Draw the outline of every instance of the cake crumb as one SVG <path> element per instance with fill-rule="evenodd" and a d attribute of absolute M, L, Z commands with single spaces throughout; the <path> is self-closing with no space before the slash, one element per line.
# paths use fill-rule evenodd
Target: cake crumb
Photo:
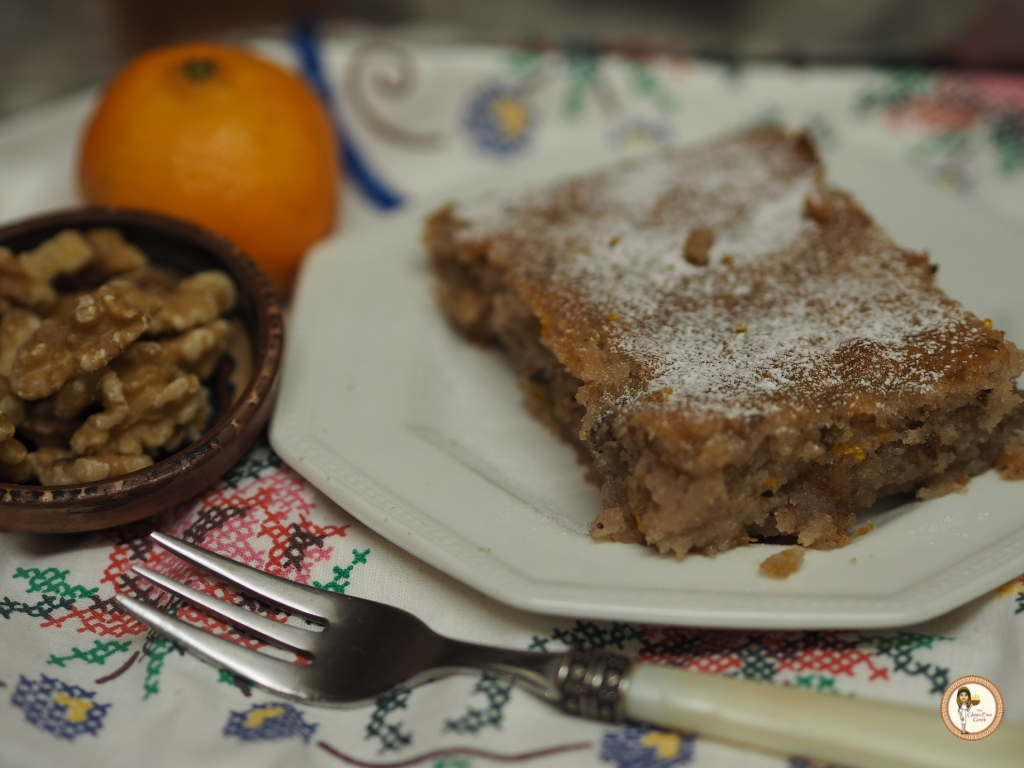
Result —
<path fill-rule="evenodd" d="M 970 478 L 965 475 L 958 475 L 953 477 L 943 476 L 916 491 L 916 498 L 922 500 L 928 500 L 941 497 L 950 493 L 965 493 Z"/>
<path fill-rule="evenodd" d="M 832 219 L 835 213 L 835 207 L 830 198 L 826 194 L 812 193 L 805 198 L 804 205 L 804 214 L 809 217 L 821 223 L 826 223 Z"/>
<path fill-rule="evenodd" d="M 856 564 L 857 560 L 856 556 L 849 559 L 849 564 L 854 565 Z"/>
<path fill-rule="evenodd" d="M 1007 480 L 1024 480 L 1024 445 L 1011 443 L 1006 446 L 996 466 L 997 472 L 1002 479 Z"/>
<path fill-rule="evenodd" d="M 873 531 L 876 527 L 874 522 L 869 520 L 867 523 L 859 528 L 855 529 L 854 533 L 857 538 L 861 537 Z"/>
<path fill-rule="evenodd" d="M 709 253 L 715 239 L 715 234 L 712 229 L 705 227 L 698 227 L 691 230 L 684 244 L 683 254 L 686 261 L 696 266 L 706 266 L 709 262 Z"/>
<path fill-rule="evenodd" d="M 792 546 L 767 558 L 759 565 L 759 572 L 762 576 L 780 580 L 788 577 L 800 569 L 805 555 L 805 548 L 798 546 Z"/>

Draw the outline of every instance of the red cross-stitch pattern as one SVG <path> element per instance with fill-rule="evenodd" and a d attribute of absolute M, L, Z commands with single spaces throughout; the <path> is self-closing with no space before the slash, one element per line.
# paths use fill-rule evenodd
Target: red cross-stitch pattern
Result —
<path fill-rule="evenodd" d="M 344 535 L 345 526 L 318 526 L 310 522 L 304 515 L 300 515 L 299 523 L 283 524 L 276 520 L 264 522 L 258 536 L 269 538 L 272 543 L 263 569 L 270 573 L 288 577 L 307 584 L 311 575 L 311 565 L 328 559 L 334 547 L 323 547 L 326 536 Z"/>
<path fill-rule="evenodd" d="M 200 544 L 204 547 L 258 568 L 308 584 L 314 563 L 329 560 L 334 548 L 326 540 L 345 535 L 346 526 L 318 526 L 309 519 L 314 507 L 303 480 L 288 468 L 280 468 L 235 488 L 216 488 L 156 519 L 156 528 Z M 280 621 L 287 619 L 283 613 L 233 593 L 218 582 L 212 582 L 173 555 L 152 545 L 147 530 L 114 534 L 112 551 L 100 582 L 119 592 L 150 602 L 166 597 L 130 571 L 138 563 L 176 578 L 205 593 L 244 604 Z M 143 634 L 148 628 L 120 610 L 111 597 L 103 599 L 93 596 L 89 605 L 76 605 L 63 614 L 47 620 L 42 626 L 75 626 L 76 631 L 114 637 Z M 261 643 L 237 633 L 227 625 L 184 605 L 177 615 L 219 634 L 227 635 L 253 648 Z"/>
<path fill-rule="evenodd" d="M 713 654 L 713 655 L 694 658 L 689 660 L 684 664 L 684 668 L 716 675 L 725 673 L 731 670 L 738 670 L 742 668 L 741 658 L 737 655 L 731 655 Z"/>
<path fill-rule="evenodd" d="M 776 658 L 779 670 L 790 670 L 796 672 L 812 671 L 817 672 L 826 672 L 834 676 L 844 675 L 850 677 L 855 677 L 859 665 L 864 665 L 870 672 L 869 680 L 882 679 L 887 681 L 889 669 L 877 667 L 872 661 L 875 652 L 868 650 L 837 650 L 826 648 L 812 648 L 804 651 L 791 658 Z"/>
<path fill-rule="evenodd" d="M 809 637 L 801 633 L 769 632 L 754 635 L 722 631 L 697 631 L 667 627 L 646 627 L 644 632 L 646 652 L 642 654 L 646 660 L 712 674 L 743 671 L 749 653 L 764 659 L 772 666 L 772 676 L 785 671 L 797 673 L 815 672 L 851 678 L 866 674 L 868 680 L 889 680 L 889 668 L 875 664 L 877 657 L 874 648 L 860 648 L 855 641 L 847 640 L 835 632 L 818 632 Z"/>
<path fill-rule="evenodd" d="M 694 632 L 679 628 L 667 627 L 647 627 L 644 635 L 652 640 L 657 640 L 656 647 L 663 649 L 659 652 L 645 654 L 645 658 L 653 662 L 694 669 L 717 674 L 740 667 L 740 653 L 749 643 L 748 639 L 739 633 L 716 630 Z"/>
<path fill-rule="evenodd" d="M 147 628 L 132 617 L 122 612 L 112 599 L 102 600 L 94 596 L 90 605 L 84 608 L 73 606 L 68 613 L 50 619 L 39 626 L 62 628 L 67 622 L 78 622 L 77 632 L 90 632 L 99 636 L 122 637 L 126 635 L 136 635 L 146 632 Z"/>

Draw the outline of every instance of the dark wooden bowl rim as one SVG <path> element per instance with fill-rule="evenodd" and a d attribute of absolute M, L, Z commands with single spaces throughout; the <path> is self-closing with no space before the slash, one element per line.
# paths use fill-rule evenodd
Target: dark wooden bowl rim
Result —
<path fill-rule="evenodd" d="M 244 391 L 220 416 L 199 440 L 177 453 L 136 472 L 91 484 L 52 486 L 23 485 L 0 482 L 0 529 L 60 533 L 93 530 L 131 522 L 161 512 L 198 494 L 236 464 L 260 434 L 270 414 L 283 345 L 283 330 L 280 303 L 261 271 L 239 248 L 213 233 L 183 221 L 150 212 L 106 206 L 89 206 L 45 214 L 0 228 L 0 245 L 42 232 L 101 226 L 146 230 L 211 256 L 210 267 L 219 266 L 235 278 L 240 294 L 255 305 L 256 329 L 247 324 L 254 353 L 253 377 Z"/>

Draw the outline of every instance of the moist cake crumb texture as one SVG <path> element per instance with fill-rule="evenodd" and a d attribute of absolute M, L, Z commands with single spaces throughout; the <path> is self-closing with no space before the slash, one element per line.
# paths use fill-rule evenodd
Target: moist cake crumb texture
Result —
<path fill-rule="evenodd" d="M 848 195 L 826 185 L 815 150 L 805 136 L 766 129 L 689 150 L 652 156 L 534 190 L 444 208 L 429 220 L 425 236 L 439 280 L 439 302 L 455 326 L 473 338 L 501 343 L 523 373 L 527 405 L 586 452 L 601 480 L 605 509 L 592 526 L 594 537 L 644 542 L 665 552 L 718 551 L 763 535 L 792 534 L 804 545 L 828 548 L 846 543 L 853 509 L 893 493 L 939 494 L 991 466 L 1021 420 L 1021 398 L 1013 383 L 1024 367 L 1024 356 L 988 321 L 979 319 L 936 288 L 928 255 L 899 248 Z"/>
<path fill-rule="evenodd" d="M 787 548 L 768 557 L 759 565 L 759 573 L 763 576 L 779 580 L 787 578 L 800 569 L 804 559 L 805 552 L 803 548 L 797 546 Z"/>

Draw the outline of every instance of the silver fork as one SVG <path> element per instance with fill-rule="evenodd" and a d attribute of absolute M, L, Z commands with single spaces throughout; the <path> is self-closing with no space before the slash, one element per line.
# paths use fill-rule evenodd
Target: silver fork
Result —
<path fill-rule="evenodd" d="M 206 661 L 229 670 L 278 695 L 313 704 L 355 705 L 369 702 L 399 686 L 409 688 L 455 673 L 485 670 L 502 676 L 569 713 L 611 722 L 630 720 L 652 723 L 742 745 L 860 768 L 958 768 L 973 762 L 992 768 L 1018 768 L 1024 751 L 1024 726 L 1006 721 L 984 741 L 964 742 L 947 732 L 937 709 L 925 709 L 816 693 L 642 663 L 621 654 L 572 648 L 559 653 L 537 653 L 468 643 L 440 636 L 412 614 L 384 604 L 302 585 L 260 571 L 164 534 L 154 533 L 150 536 L 165 549 L 265 601 L 322 625 L 313 631 L 285 624 L 198 591 L 139 565 L 132 570 L 162 589 L 257 637 L 310 658 L 309 664 L 292 663 L 254 651 L 200 629 L 139 600 L 122 595 L 115 598 L 126 611 Z"/>

